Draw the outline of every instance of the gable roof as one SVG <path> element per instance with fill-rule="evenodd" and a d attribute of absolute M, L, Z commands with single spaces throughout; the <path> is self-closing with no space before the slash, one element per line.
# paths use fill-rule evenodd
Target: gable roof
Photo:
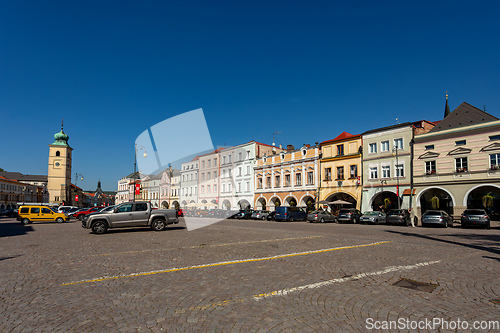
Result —
<path fill-rule="evenodd" d="M 350 138 L 352 138 L 360 136 L 360 134 L 354 135 L 344 131 L 345 132 L 343 132 L 335 138 L 330 140 L 327 140 L 320 143 L 323 144 L 331 142 L 338 141 Z"/>
<path fill-rule="evenodd" d="M 434 133 L 448 129 L 480 124 L 489 122 L 499 120 L 499 119 L 465 102 L 463 102 L 451 113 L 437 124 L 434 128 L 433 128 L 427 133 Z"/>

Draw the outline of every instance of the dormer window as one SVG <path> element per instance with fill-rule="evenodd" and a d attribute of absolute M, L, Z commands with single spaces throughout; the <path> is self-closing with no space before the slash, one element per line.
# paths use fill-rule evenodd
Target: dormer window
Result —
<path fill-rule="evenodd" d="M 285 154 L 283 153 L 280 154 L 281 160 L 284 160 L 285 158 Z"/>
<path fill-rule="evenodd" d="M 434 145 L 427 145 L 426 147 L 425 145 L 425 150 L 433 150 L 434 149 Z"/>
<path fill-rule="evenodd" d="M 457 146 L 461 146 L 466 145 L 466 140 L 458 140 L 460 141 L 455 141 L 455 145 Z"/>

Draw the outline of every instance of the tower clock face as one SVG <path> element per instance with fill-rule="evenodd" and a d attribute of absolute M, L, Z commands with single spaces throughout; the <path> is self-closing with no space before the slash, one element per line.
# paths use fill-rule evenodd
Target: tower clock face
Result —
<path fill-rule="evenodd" d="M 55 166 L 58 167 L 60 166 L 60 163 L 59 162 L 55 162 Z"/>

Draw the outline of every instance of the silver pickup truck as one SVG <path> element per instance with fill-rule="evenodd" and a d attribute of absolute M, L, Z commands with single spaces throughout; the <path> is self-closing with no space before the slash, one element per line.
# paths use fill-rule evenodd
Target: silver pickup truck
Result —
<path fill-rule="evenodd" d="M 164 209 L 160 210 L 152 209 L 150 202 L 129 202 L 118 205 L 111 211 L 96 214 L 86 215 L 82 221 L 82 228 L 91 229 L 93 233 L 98 234 L 106 233 L 109 228 L 142 227 L 149 226 L 156 231 L 162 231 L 170 224 L 179 223 L 176 209 Z"/>

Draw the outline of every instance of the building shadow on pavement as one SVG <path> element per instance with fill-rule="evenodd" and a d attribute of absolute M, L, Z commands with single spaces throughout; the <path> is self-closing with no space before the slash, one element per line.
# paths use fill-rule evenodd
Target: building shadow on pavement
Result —
<path fill-rule="evenodd" d="M 493 254 L 500 255 L 500 235 L 482 234 L 452 234 L 440 235 L 439 238 L 437 237 L 409 232 L 402 232 L 391 230 L 386 230 L 386 232 L 403 235 L 404 236 L 419 238 L 466 247 L 478 250 L 489 252 Z"/>
<path fill-rule="evenodd" d="M 27 234 L 29 232 L 34 230 L 31 226 L 27 225 L 28 226 L 20 224 L 22 223 L 16 222 L 8 222 L 4 223 L 0 223 L 0 237 L 7 237 L 23 235 Z"/>

